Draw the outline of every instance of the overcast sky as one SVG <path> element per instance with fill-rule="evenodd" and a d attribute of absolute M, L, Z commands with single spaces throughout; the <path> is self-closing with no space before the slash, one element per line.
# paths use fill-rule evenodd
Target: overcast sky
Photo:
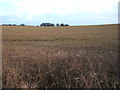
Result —
<path fill-rule="evenodd" d="M 44 22 L 59 23 L 66 23 L 72 25 L 86 25 L 107 24 L 111 24 L 118 23 L 118 4 L 119 0 L 0 0 L 0 19 L 2 18 L 2 22 L 0 21 L 0 24 L 4 23 L 19 24 L 23 23 L 26 24 L 34 25 L 38 25 Z"/>

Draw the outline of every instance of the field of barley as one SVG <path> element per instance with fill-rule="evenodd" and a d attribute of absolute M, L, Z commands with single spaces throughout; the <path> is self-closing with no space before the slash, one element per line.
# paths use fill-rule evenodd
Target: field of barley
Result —
<path fill-rule="evenodd" d="M 3 58 L 2 62 L 3 70 L 2 68 L 3 78 L 3 88 L 116 88 L 120 87 L 120 83 L 118 59 L 118 25 L 114 24 L 116 25 L 109 25 L 87 26 L 74 26 L 52 27 L 33 27 L 27 26 L 2 26 L 2 58 Z"/>

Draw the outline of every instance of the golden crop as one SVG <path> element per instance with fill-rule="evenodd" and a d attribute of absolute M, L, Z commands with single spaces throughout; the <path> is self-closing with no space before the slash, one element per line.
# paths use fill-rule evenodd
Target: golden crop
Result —
<path fill-rule="evenodd" d="M 57 27 L 39 27 L 17 26 L 4 26 L 2 27 L 3 47 L 3 57 L 3 88 L 39 88 L 43 87 L 46 88 L 46 87 L 50 88 L 54 87 L 59 88 L 57 87 L 71 88 L 69 87 L 78 88 L 113 88 L 120 87 L 120 81 L 118 67 L 119 69 L 117 54 L 118 56 L 118 25 L 102 25 L 100 26 L 79 26 Z"/>

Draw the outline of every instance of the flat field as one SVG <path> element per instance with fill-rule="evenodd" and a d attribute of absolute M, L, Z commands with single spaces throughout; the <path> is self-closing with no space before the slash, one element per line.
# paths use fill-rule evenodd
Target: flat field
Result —
<path fill-rule="evenodd" d="M 52 87 L 56 88 L 60 87 L 67 88 L 73 87 L 72 88 L 113 88 L 120 87 L 120 81 L 118 69 L 119 65 L 118 64 L 118 25 L 100 25 L 96 26 L 74 26 L 52 27 L 45 27 L 11 26 L 2 26 L 2 39 L 3 47 L 2 45 L 3 71 L 3 88 L 43 88 L 41 87 L 48 88 L 52 88 Z"/>

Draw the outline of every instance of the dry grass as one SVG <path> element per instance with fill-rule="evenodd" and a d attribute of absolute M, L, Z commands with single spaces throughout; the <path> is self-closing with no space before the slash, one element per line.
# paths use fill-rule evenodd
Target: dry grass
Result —
<path fill-rule="evenodd" d="M 117 49 L 118 44 L 117 25 L 108 25 L 104 26 L 100 26 L 74 27 L 15 27 L 17 26 L 11 27 L 3 27 L 3 88 L 43 88 L 41 87 L 48 88 L 56 88 L 60 87 L 69 88 L 115 88 L 120 87 L 120 79 L 118 73 L 118 48 Z"/>

